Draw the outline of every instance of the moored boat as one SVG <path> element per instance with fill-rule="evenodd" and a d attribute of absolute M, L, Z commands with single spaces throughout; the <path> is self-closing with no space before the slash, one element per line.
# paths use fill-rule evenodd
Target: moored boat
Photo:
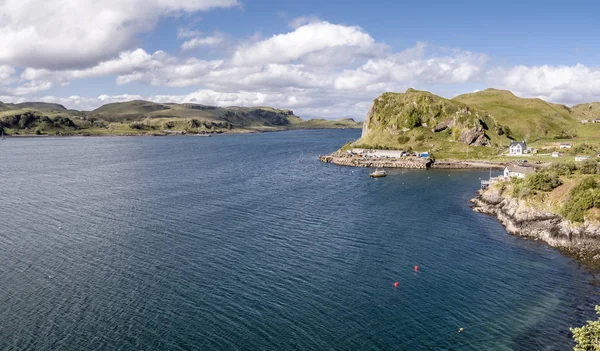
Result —
<path fill-rule="evenodd" d="M 378 169 L 371 173 L 370 172 L 370 177 L 372 178 L 376 178 L 383 177 L 387 176 L 387 173 L 382 169 L 380 170 Z"/>

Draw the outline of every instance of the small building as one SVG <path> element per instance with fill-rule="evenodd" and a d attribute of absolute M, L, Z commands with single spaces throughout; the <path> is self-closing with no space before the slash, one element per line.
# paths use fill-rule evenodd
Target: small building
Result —
<path fill-rule="evenodd" d="M 585 155 L 578 155 L 580 156 L 576 156 L 575 159 L 576 162 L 581 162 L 589 159 L 592 157 Z"/>
<path fill-rule="evenodd" d="M 552 155 L 552 157 L 556 158 L 562 156 L 562 154 L 558 152 L 553 152 Z"/>
<path fill-rule="evenodd" d="M 509 154 L 512 155 L 519 155 L 526 154 L 527 152 L 527 146 L 525 142 L 525 141 L 520 142 L 512 141 L 509 147 Z"/>
<path fill-rule="evenodd" d="M 429 158 L 430 156 L 429 152 L 422 152 L 421 154 L 420 152 L 420 157 L 423 158 Z"/>
<path fill-rule="evenodd" d="M 581 120 L 581 123 L 584 124 L 588 124 L 590 121 L 586 119 L 585 120 Z"/>
<path fill-rule="evenodd" d="M 535 173 L 536 169 L 535 168 L 530 166 L 516 165 L 508 165 L 504 170 L 504 177 L 508 178 L 509 177 L 524 178 L 529 174 Z"/>
<path fill-rule="evenodd" d="M 559 149 L 570 149 L 572 148 L 572 144 L 570 143 L 562 143 L 559 145 Z"/>
<path fill-rule="evenodd" d="M 597 118 L 592 121 L 595 123 L 600 123 L 600 118 Z"/>

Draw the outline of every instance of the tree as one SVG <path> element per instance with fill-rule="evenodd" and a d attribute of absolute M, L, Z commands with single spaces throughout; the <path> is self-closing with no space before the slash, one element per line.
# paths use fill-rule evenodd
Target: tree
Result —
<path fill-rule="evenodd" d="M 593 321 L 588 321 L 587 324 L 579 328 L 570 328 L 577 346 L 574 347 L 574 351 L 600 351 L 600 319 Z M 600 306 L 596 306 L 595 309 L 597 314 L 600 314 Z"/>

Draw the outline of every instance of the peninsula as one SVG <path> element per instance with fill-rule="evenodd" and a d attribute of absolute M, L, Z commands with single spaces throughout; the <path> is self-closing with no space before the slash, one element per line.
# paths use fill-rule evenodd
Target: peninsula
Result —
<path fill-rule="evenodd" d="M 596 157 L 600 146 L 600 104 L 596 103 L 578 105 L 571 107 L 547 102 L 540 99 L 527 99 L 518 97 L 508 91 L 491 89 L 458 96 L 452 99 L 446 99 L 428 92 L 409 89 L 403 93 L 384 93 L 374 100 L 365 118 L 361 138 L 347 143 L 334 153 L 320 157 L 321 161 L 350 166 L 375 167 L 434 168 L 504 168 L 505 164 L 527 161 L 541 167 L 547 166 L 553 162 L 573 160 L 577 157 Z M 516 152 L 512 152 L 509 145 L 519 143 L 522 147 Z"/>
<path fill-rule="evenodd" d="M 70 110 L 59 104 L 32 102 L 13 104 L 0 102 L 0 131 L 9 136 L 36 135 L 173 135 L 194 134 L 209 135 L 217 133 L 244 133 L 301 129 L 344 128 L 361 128 L 362 124 L 349 118 L 334 120 L 316 119 L 304 120 L 298 117 L 290 110 L 282 110 L 269 107 L 219 107 L 197 104 L 180 104 L 168 103 L 162 104 L 146 101 L 137 100 L 127 102 L 106 104 L 92 111 Z"/>

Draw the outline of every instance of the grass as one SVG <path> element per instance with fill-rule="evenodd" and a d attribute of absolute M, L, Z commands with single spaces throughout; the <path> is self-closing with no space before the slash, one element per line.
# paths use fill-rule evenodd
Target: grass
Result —
<path fill-rule="evenodd" d="M 362 124 L 349 119 L 342 119 L 334 121 L 321 119 L 304 120 L 294 115 L 292 111 L 275 109 L 270 107 L 258 107 L 254 108 L 238 107 L 225 108 L 195 104 L 161 104 L 139 100 L 127 102 L 107 104 L 91 112 L 68 110 L 60 105 L 43 103 L 5 104 L 0 103 L 0 127 L 7 134 L 30 134 L 53 135 L 59 134 L 94 135 L 131 135 L 164 134 L 169 131 L 173 132 L 202 133 L 274 131 L 296 129 L 333 128 L 361 128 Z M 53 118 L 67 117 L 74 123 L 75 127 L 65 128 L 42 122 L 45 117 Z M 29 116 L 26 124 L 17 125 L 14 121 L 24 115 Z"/>

